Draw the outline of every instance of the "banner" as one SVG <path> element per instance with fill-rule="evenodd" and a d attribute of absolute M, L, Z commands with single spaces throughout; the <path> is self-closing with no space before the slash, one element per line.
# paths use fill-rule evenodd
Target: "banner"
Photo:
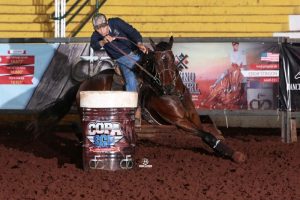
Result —
<path fill-rule="evenodd" d="M 55 51 L 58 45 L 56 44 L 0 44 L 0 88 L 1 92 L 0 105 L 0 109 L 25 109 L 25 108 L 33 93 L 36 87 L 39 83 L 52 58 Z"/>
<path fill-rule="evenodd" d="M 173 50 L 176 64 L 181 71 L 180 75 L 184 83 L 191 93 L 196 109 L 203 110 L 205 109 L 256 110 L 278 109 L 278 103 L 279 71 L 279 49 L 277 43 L 240 42 L 228 42 L 212 43 L 205 42 L 201 43 L 174 43 Z M 69 87 L 73 85 L 74 77 L 78 77 L 85 74 L 85 71 L 89 72 L 90 61 L 79 59 L 83 55 L 91 59 L 89 49 L 88 43 L 77 44 L 0 44 L 0 88 L 3 93 L 0 99 L 0 109 L 40 109 L 55 101 L 66 93 Z M 287 85 L 295 91 L 298 88 L 297 81 L 295 85 Z"/>
<path fill-rule="evenodd" d="M 22 54 L 26 54 L 26 50 L 17 50 L 19 51 L 8 50 L 8 55 L 0 55 L 0 84 L 33 84 L 32 79 L 33 81 L 34 69 L 34 56 L 24 55 Z M 32 66 L 27 66 L 30 65 Z"/>
<path fill-rule="evenodd" d="M 193 101 L 197 109 L 223 109 L 238 110 L 242 109 L 249 110 L 256 110 L 277 109 L 278 105 L 277 97 L 278 95 L 279 71 L 279 49 L 277 43 L 270 43 L 230 42 L 222 43 L 175 43 L 173 47 L 173 51 L 175 55 L 176 63 L 181 72 L 181 76 L 184 83 L 189 89 L 192 95 Z"/>
<path fill-rule="evenodd" d="M 285 110 L 296 111 L 300 111 L 300 48 L 299 44 L 289 44 L 285 43 L 280 46 L 281 61 L 280 62 L 281 67 L 280 70 L 280 82 L 279 91 L 280 109 Z"/>

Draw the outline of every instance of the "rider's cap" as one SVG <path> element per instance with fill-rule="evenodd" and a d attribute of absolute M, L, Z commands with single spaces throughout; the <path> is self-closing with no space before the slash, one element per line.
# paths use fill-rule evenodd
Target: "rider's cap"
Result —
<path fill-rule="evenodd" d="M 232 45 L 239 44 L 239 42 L 235 41 L 234 42 L 233 40 Z"/>
<path fill-rule="evenodd" d="M 93 16 L 92 22 L 94 27 L 95 30 L 96 28 L 96 30 L 102 27 L 104 27 L 108 25 L 108 23 L 107 19 L 105 15 L 100 13 L 97 13 L 97 14 Z"/>

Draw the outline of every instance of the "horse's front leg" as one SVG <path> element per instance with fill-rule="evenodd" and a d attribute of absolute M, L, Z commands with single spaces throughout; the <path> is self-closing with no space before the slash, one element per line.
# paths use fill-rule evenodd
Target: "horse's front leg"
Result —
<path fill-rule="evenodd" d="M 178 97 L 166 96 L 160 97 L 152 97 L 148 104 L 149 110 L 154 111 L 162 118 L 166 121 L 179 127 L 191 133 L 201 137 L 204 142 L 208 145 L 216 152 L 222 156 L 229 158 L 236 162 L 241 162 L 245 161 L 245 156 L 243 153 L 233 150 L 229 147 L 222 141 L 218 139 L 210 133 L 200 129 L 193 123 L 187 118 L 185 109 Z"/>
<path fill-rule="evenodd" d="M 183 98 L 181 101 L 184 106 L 186 110 L 186 113 L 190 119 L 198 128 L 198 129 L 203 130 L 212 134 L 218 139 L 223 140 L 225 139 L 220 130 L 216 127 L 214 123 L 209 123 L 203 124 L 200 119 L 200 117 L 198 113 L 195 108 L 194 104 L 191 98 L 191 94 L 189 92 L 187 88 L 184 93 Z"/>

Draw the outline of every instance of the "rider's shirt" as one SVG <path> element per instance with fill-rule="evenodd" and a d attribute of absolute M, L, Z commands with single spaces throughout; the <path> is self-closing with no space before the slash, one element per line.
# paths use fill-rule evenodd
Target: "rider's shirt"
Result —
<path fill-rule="evenodd" d="M 117 38 L 110 43 L 105 43 L 104 48 L 109 56 L 113 59 L 117 59 L 123 56 L 124 56 L 120 51 L 120 50 L 127 54 L 138 49 L 132 42 L 136 43 L 141 42 L 142 42 L 142 37 L 140 33 L 133 27 L 129 24 L 119 18 L 112 18 L 108 20 L 108 23 L 110 28 L 109 35 L 113 37 L 120 37 L 120 39 Z M 91 41 L 90 43 L 91 47 L 95 50 L 99 50 L 102 48 L 101 47 L 98 41 L 103 40 L 104 37 L 96 31 L 94 31 L 91 37 Z M 128 40 L 127 40 L 123 38 L 128 38 Z"/>
<path fill-rule="evenodd" d="M 239 66 L 247 65 L 246 58 L 245 54 L 241 51 L 232 51 L 230 55 L 230 58 L 231 64 L 237 64 Z"/>

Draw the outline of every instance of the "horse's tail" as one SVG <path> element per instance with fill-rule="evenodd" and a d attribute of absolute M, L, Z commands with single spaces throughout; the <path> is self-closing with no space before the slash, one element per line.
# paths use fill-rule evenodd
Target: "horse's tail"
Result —
<path fill-rule="evenodd" d="M 76 94 L 78 90 L 79 86 L 79 84 L 74 86 L 73 86 L 62 98 L 50 104 L 38 114 L 35 120 L 29 123 L 26 127 L 26 131 L 30 132 L 33 136 L 35 138 L 36 138 L 42 134 L 52 131 L 59 122 L 69 111 L 76 97 Z"/>

